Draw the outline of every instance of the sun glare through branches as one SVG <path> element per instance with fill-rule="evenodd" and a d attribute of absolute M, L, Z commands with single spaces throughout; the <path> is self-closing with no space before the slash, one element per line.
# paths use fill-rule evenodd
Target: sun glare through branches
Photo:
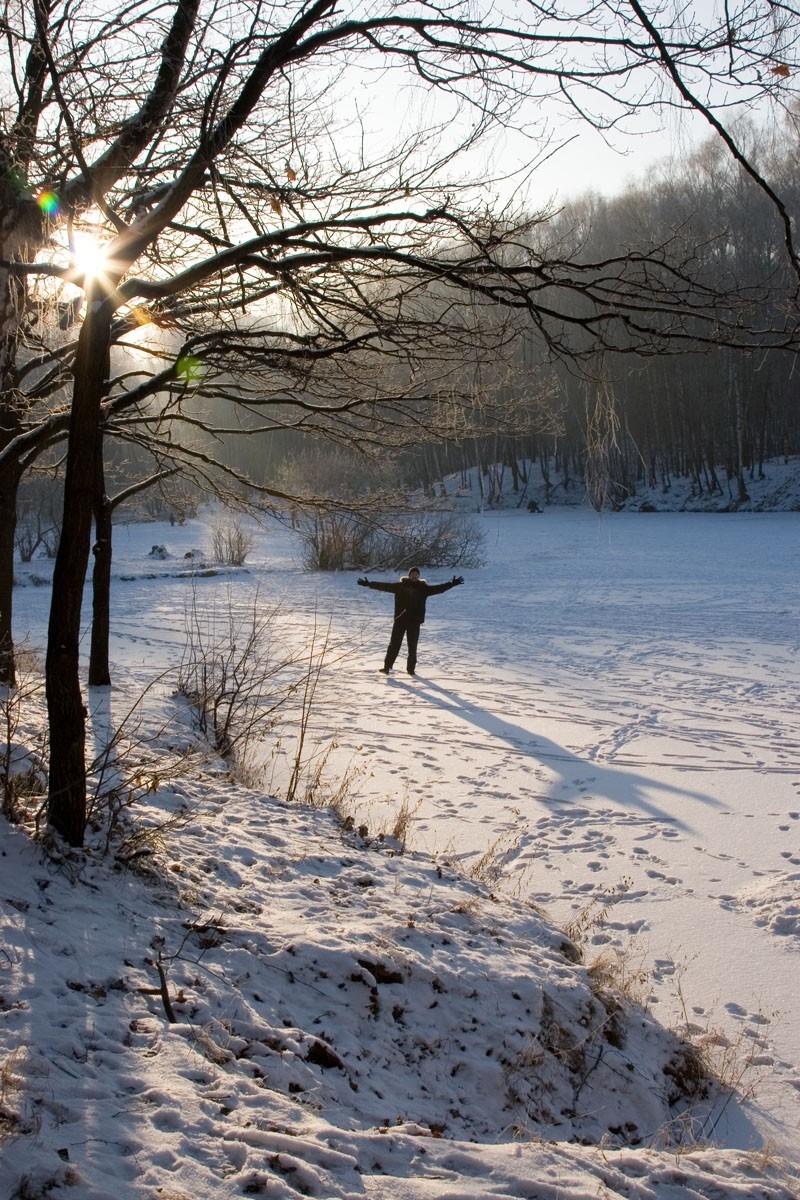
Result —
<path fill-rule="evenodd" d="M 76 271 L 83 275 L 86 281 L 98 278 L 108 271 L 109 263 L 105 247 L 97 240 L 87 235 L 82 235 L 76 238 L 71 248 L 72 265 Z"/>

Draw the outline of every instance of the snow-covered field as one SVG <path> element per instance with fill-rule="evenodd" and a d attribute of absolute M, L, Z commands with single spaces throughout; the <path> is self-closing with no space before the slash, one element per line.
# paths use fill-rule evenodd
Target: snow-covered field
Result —
<path fill-rule="evenodd" d="M 142 767 L 140 811 L 151 825 L 181 811 L 185 823 L 158 838 L 156 879 L 111 867 L 97 832 L 87 858 L 48 859 L 18 828 L 4 826 L 0 848 L 0 1196 L 25 1200 L 47 1195 L 197 1200 L 246 1195 L 476 1200 L 490 1195 L 548 1200 L 798 1197 L 800 1111 L 800 764 L 798 760 L 800 517 L 794 512 L 595 514 L 584 508 L 551 508 L 537 516 L 515 508 L 478 516 L 486 532 L 486 567 L 463 571 L 466 585 L 429 601 L 416 678 L 378 673 L 390 628 L 391 598 L 355 587 L 355 576 L 304 573 L 291 533 L 265 529 L 243 572 L 192 577 L 185 552 L 209 547 L 207 524 L 127 526 L 116 530 L 112 655 L 116 685 L 89 696 L 92 734 L 121 721 L 141 687 L 165 671 L 143 708 L 138 736 L 142 759 L 162 757 L 162 772 Z M 348 773 L 349 830 L 330 812 L 269 798 L 285 787 L 297 732 L 296 707 L 261 746 L 271 788 L 237 786 L 211 757 L 176 760 L 194 741 L 172 691 L 188 610 L 247 613 L 282 603 L 277 642 L 302 647 L 329 629 L 329 645 L 310 720 L 311 741 L 328 748 L 322 788 Z M 17 629 L 41 645 L 50 589 L 29 583 L 15 592 Z M 739 1095 L 698 1086 L 691 1056 L 670 1030 L 684 1030 Z M 780 482 L 783 507 L 793 508 L 789 476 Z M 20 569 L 21 585 L 48 565 Z M 168 559 L 151 558 L 152 544 L 166 545 Z M 395 836 L 406 813 L 405 852 Z"/>

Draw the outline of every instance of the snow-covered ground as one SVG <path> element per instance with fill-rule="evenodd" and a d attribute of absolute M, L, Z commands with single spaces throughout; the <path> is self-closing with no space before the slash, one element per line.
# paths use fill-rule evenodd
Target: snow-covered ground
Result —
<path fill-rule="evenodd" d="M 126 870 L 101 853 L 108 821 L 101 812 L 86 856 L 49 857 L 17 827 L 3 825 L 0 857 L 0 1196 L 25 1200 L 47 1195 L 208 1200 L 245 1195 L 477 1200 L 481 1198 L 797 1198 L 800 1109 L 800 763 L 798 759 L 800 519 L 795 511 L 620 513 L 599 517 L 583 506 L 529 514 L 510 500 L 506 510 L 478 515 L 486 533 L 486 567 L 463 571 L 466 585 L 429 601 L 416 678 L 378 673 L 390 628 L 391 598 L 355 587 L 355 576 L 304 573 L 292 534 L 276 526 L 263 531 L 244 571 L 193 576 L 185 553 L 210 545 L 206 521 L 116 529 L 111 689 L 89 694 L 92 738 L 121 723 L 141 688 L 159 678 L 124 732 L 141 764 L 131 785 L 152 838 L 128 843 Z M 348 774 L 341 806 L 353 819 L 281 801 L 297 742 L 299 697 L 250 757 L 262 756 L 269 786 L 242 787 L 198 748 L 173 689 L 189 614 L 238 612 L 241 624 L 277 605 L 275 651 L 329 641 L 311 715 L 308 746 L 327 748 L 320 793 Z M 41 645 L 49 601 L 46 562 L 20 568 L 16 628 Z M 739 1094 L 704 1088 L 675 1029 L 683 1032 Z M 764 496 L 780 488 L 783 511 L 800 505 L 795 466 L 770 465 Z M 155 860 L 153 878 L 132 869 Z"/>

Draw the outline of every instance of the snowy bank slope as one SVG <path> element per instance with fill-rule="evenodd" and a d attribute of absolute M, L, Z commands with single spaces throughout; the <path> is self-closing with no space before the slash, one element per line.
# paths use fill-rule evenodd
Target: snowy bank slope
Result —
<path fill-rule="evenodd" d="M 387 840 L 373 843 L 343 828 L 331 811 L 292 807 L 195 768 L 145 800 L 153 827 L 178 812 L 186 823 L 158 849 L 159 871 L 144 879 L 95 853 L 47 857 L 17 828 L 4 827 L 2 839 L 2 1157 L 0 1193 L 4 1198 L 41 1196 L 219 1198 L 245 1195 L 343 1197 L 581 1197 L 585 1196 L 788 1198 L 793 1187 L 760 1159 L 736 1151 L 692 1149 L 690 1136 L 736 1099 L 704 1083 L 692 1053 L 643 1010 L 593 982 L 568 939 L 527 905 L 510 903 Z"/>

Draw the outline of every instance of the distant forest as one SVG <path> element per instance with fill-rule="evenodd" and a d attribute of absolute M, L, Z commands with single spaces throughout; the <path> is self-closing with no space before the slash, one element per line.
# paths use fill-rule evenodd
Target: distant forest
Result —
<path fill-rule="evenodd" d="M 469 463 L 479 466 L 501 461 L 511 468 L 516 459 L 537 458 L 558 483 L 586 482 L 587 466 L 598 439 L 603 443 L 610 502 L 629 496 L 639 484 L 667 486 L 671 477 L 691 477 L 698 494 L 722 490 L 733 477 L 744 492 L 748 476 L 759 474 L 766 459 L 800 453 L 800 379 L 794 353 L 782 350 L 744 351 L 733 347 L 699 347 L 692 353 L 648 357 L 606 356 L 583 379 L 557 363 L 552 369 L 557 384 L 551 400 L 552 427 L 514 438 L 487 437 L 471 445 L 421 448 L 413 463 L 423 484 Z M 577 250 L 584 260 L 598 261 L 625 248 L 659 243 L 699 247 L 700 267 L 708 286 L 736 284 L 749 324 L 769 329 L 784 320 L 788 330 L 798 313 L 780 313 L 774 300 L 789 290 L 782 223 L 762 192 L 726 157 L 719 143 L 710 143 L 673 173 L 665 168 L 612 200 L 590 195 L 566 207 L 556 218 L 548 236 L 563 238 L 566 254 Z M 790 213 L 800 212 L 800 175 L 796 140 L 774 147 L 769 164 Z M 757 130 L 751 130 L 749 152 L 758 163 Z M 531 372 L 538 383 L 545 369 L 532 365 Z M 535 363 L 535 349 L 527 349 L 529 360 Z"/>
<path fill-rule="evenodd" d="M 757 475 L 767 459 L 800 453 L 800 413 L 796 357 L 789 349 L 743 350 L 736 345 L 735 323 L 743 317 L 751 328 L 792 328 L 797 312 L 781 311 L 777 299 L 792 290 L 780 217 L 771 203 L 713 141 L 679 167 L 665 167 L 611 200 L 590 193 L 564 207 L 539 227 L 543 244 L 563 247 L 563 256 L 595 265 L 630 248 L 632 256 L 644 247 L 664 246 L 664 255 L 691 257 L 708 289 L 735 290 L 740 302 L 729 314 L 730 327 L 720 326 L 718 345 L 702 344 L 674 353 L 592 355 L 591 347 L 580 347 L 580 365 L 547 355 L 530 329 L 519 336 L 516 430 L 492 428 L 490 416 L 480 434 L 406 449 L 390 463 L 374 461 L 358 470 L 342 448 L 324 450 L 303 436 L 282 431 L 240 439 L 226 451 L 229 461 L 258 484 L 280 483 L 314 491 L 323 478 L 335 490 L 338 470 L 345 491 L 367 487 L 371 478 L 431 489 L 444 475 L 479 466 L 490 480 L 492 464 L 503 463 L 513 471 L 517 461 L 538 460 L 555 485 L 590 488 L 598 507 L 617 504 L 636 491 L 636 485 L 667 486 L 671 477 L 691 477 L 698 494 L 726 490 L 732 479 L 745 499 L 748 476 Z M 798 147 L 789 137 L 771 149 L 764 171 L 776 180 L 788 214 L 800 211 Z M 499 385 L 493 378 L 491 361 L 481 367 L 480 387 L 488 396 Z M 766 152 L 750 143 L 749 154 L 757 164 Z"/>

